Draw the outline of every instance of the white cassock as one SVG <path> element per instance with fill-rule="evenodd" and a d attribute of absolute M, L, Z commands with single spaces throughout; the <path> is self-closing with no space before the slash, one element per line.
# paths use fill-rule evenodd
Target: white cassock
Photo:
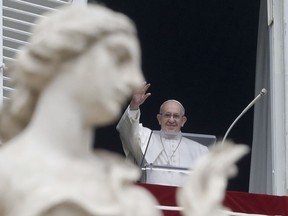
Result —
<path fill-rule="evenodd" d="M 139 166 L 146 164 L 151 164 L 154 166 L 160 166 L 170 168 L 176 167 L 177 168 L 191 168 L 196 160 L 202 155 L 208 152 L 208 148 L 206 146 L 182 136 L 177 136 L 166 138 L 159 133 L 151 133 L 151 129 L 142 126 L 139 121 L 140 117 L 140 110 L 132 111 L 128 107 L 121 118 L 117 126 L 117 130 L 119 131 L 122 144 L 126 157 L 134 162 Z M 142 182 L 153 184 L 181 186 L 185 180 L 186 176 L 186 172 L 173 169 L 146 169 L 141 179 Z M 142 158 L 145 152 L 145 159 Z"/>

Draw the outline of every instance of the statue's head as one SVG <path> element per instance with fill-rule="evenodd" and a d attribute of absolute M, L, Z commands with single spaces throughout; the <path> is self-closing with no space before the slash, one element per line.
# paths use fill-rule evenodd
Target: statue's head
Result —
<path fill-rule="evenodd" d="M 15 64 L 11 66 L 11 71 L 14 75 L 16 86 L 16 96 L 10 103 L 11 115 L 16 116 L 22 121 L 23 126 L 27 124 L 33 113 L 35 105 L 37 106 L 37 101 L 44 89 L 47 88 L 52 81 L 60 77 L 67 76 L 66 82 L 69 82 L 69 89 L 72 95 L 85 113 L 84 117 L 88 124 L 100 125 L 109 123 L 118 117 L 124 104 L 134 89 L 140 86 L 144 80 L 141 69 L 139 44 L 135 27 L 131 20 L 124 15 L 98 5 L 88 5 L 90 6 L 80 7 L 67 6 L 56 12 L 48 14 L 37 22 L 30 38 L 30 44 L 22 49 L 16 59 Z M 12 102 L 18 100 L 18 102 Z"/>

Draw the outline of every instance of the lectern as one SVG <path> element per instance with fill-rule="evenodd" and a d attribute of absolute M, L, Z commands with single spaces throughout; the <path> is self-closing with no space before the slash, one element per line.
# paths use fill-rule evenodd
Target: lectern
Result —
<path fill-rule="evenodd" d="M 142 172 L 141 182 L 151 184 L 175 186 L 182 186 L 188 173 L 193 169 L 192 165 L 200 156 L 204 148 L 198 147 L 203 145 L 208 147 L 216 143 L 216 136 L 212 135 L 202 134 L 187 133 L 177 132 L 167 132 L 155 130 L 151 132 L 144 154 L 141 164 L 141 168 Z"/>

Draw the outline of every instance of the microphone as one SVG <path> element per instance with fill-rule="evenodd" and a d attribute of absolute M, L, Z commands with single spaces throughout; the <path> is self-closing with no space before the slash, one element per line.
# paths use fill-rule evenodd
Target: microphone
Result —
<path fill-rule="evenodd" d="M 260 92 L 248 105 L 240 114 L 234 121 L 230 126 L 226 132 L 221 144 L 222 145 L 223 145 L 228 135 L 232 128 L 241 117 L 255 104 L 257 100 L 261 98 L 262 96 L 266 95 L 267 91 L 264 87 Z"/>

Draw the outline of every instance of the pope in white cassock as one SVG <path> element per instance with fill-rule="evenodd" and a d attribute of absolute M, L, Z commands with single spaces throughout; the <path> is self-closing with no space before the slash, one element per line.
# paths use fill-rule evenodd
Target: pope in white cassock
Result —
<path fill-rule="evenodd" d="M 140 167 L 145 164 L 151 164 L 154 166 L 159 166 L 183 168 L 191 168 L 196 160 L 202 155 L 208 152 L 208 148 L 200 143 L 191 140 L 181 135 L 181 129 L 187 120 L 185 114 L 185 110 L 181 103 L 176 100 L 168 100 L 163 103 L 160 108 L 160 112 L 157 117 L 161 130 L 159 133 L 152 132 L 152 130 L 146 127 L 143 127 L 140 121 L 140 110 L 139 108 L 151 94 L 146 92 L 151 85 L 146 83 L 139 90 L 134 93 L 130 104 L 124 113 L 117 126 L 117 130 L 119 131 L 123 148 L 127 158 L 133 161 Z M 186 176 L 186 172 L 176 171 L 158 171 L 150 169 L 146 169 L 145 175 L 142 176 L 141 181 L 146 183 L 166 185 L 182 186 Z"/>

